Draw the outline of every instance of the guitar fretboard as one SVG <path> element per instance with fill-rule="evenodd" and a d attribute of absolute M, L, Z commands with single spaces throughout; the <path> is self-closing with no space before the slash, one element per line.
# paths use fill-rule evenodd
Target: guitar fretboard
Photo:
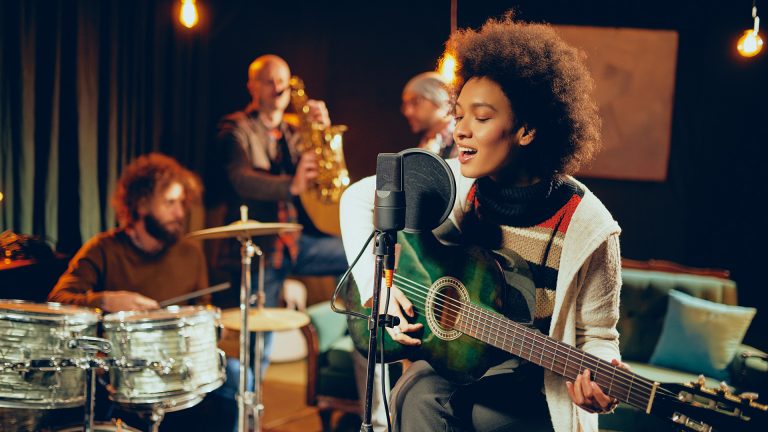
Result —
<path fill-rule="evenodd" d="M 606 394 L 646 411 L 655 391 L 657 384 L 581 350 L 542 334 L 538 331 L 511 320 L 499 314 L 470 303 L 461 304 L 460 317 L 454 327 L 465 334 L 543 367 L 572 381 L 585 369 L 589 369 L 592 381 L 596 382 Z"/>

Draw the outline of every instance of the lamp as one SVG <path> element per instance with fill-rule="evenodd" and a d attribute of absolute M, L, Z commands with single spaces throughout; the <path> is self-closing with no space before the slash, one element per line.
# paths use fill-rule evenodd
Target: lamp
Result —
<path fill-rule="evenodd" d="M 440 58 L 437 71 L 448 84 L 452 84 L 456 78 L 456 68 L 457 64 L 455 56 L 447 49 L 441 58 Z M 450 20 L 451 28 L 451 35 L 457 31 L 457 4 L 458 0 L 451 0 Z"/>
<path fill-rule="evenodd" d="M 451 84 L 456 78 L 456 59 L 454 55 L 450 52 L 445 52 L 439 61 L 438 72 L 447 83 Z"/>
<path fill-rule="evenodd" d="M 752 15 L 754 21 L 753 29 L 746 30 L 742 36 L 738 41 L 737 45 L 737 49 L 740 54 L 745 57 L 753 57 L 759 53 L 762 49 L 763 41 L 759 34 L 759 16 L 757 16 L 756 0 L 753 0 Z"/>
<path fill-rule="evenodd" d="M 182 5 L 179 18 L 181 24 L 188 28 L 194 27 L 199 21 L 199 17 L 197 7 L 194 0 L 182 0 Z"/>

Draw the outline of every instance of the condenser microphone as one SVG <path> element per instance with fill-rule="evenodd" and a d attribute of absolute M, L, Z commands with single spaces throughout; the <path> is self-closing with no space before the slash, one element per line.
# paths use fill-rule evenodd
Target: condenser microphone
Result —
<path fill-rule="evenodd" d="M 376 179 L 376 191 L 374 207 L 374 227 L 377 231 L 388 232 L 399 231 L 405 228 L 406 206 L 406 195 L 403 189 L 403 161 L 402 155 L 393 153 L 380 153 L 377 158 Z"/>

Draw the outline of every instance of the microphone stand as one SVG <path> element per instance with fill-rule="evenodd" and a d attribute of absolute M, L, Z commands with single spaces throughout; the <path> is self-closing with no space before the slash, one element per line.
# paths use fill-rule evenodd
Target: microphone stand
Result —
<path fill-rule="evenodd" d="M 374 276 L 373 303 L 370 318 L 368 322 L 369 334 L 369 342 L 367 362 L 367 375 L 365 401 L 363 422 L 360 428 L 360 432 L 373 432 L 372 419 L 372 402 L 376 361 L 376 351 L 378 339 L 378 330 L 381 325 L 391 327 L 398 324 L 397 318 L 386 314 L 382 316 L 379 313 L 381 282 L 385 265 L 389 266 L 394 264 L 394 251 L 396 240 L 391 232 L 377 231 L 374 244 L 375 265 Z"/>
<path fill-rule="evenodd" d="M 372 403 L 376 357 L 376 350 L 378 343 L 378 329 L 382 326 L 391 327 L 398 324 L 398 319 L 385 313 L 381 317 L 379 313 L 381 282 L 384 272 L 394 270 L 396 236 L 398 231 L 404 229 L 405 225 L 406 195 L 403 189 L 402 156 L 398 154 L 381 153 L 377 157 L 376 186 L 376 193 L 373 216 L 376 235 L 374 245 L 375 265 L 374 272 L 373 303 L 370 317 L 368 322 L 369 334 L 369 345 L 368 349 L 366 391 L 363 422 L 360 429 L 363 432 L 373 432 L 372 421 Z M 391 285 L 391 274 L 387 274 L 387 288 Z"/>

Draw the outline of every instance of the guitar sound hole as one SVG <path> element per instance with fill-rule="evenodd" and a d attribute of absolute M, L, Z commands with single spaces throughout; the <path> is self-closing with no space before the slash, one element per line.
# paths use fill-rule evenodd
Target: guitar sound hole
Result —
<path fill-rule="evenodd" d="M 438 290 L 438 293 L 434 300 L 434 313 L 436 320 L 440 327 L 446 330 L 452 330 L 455 326 L 460 316 L 461 310 L 461 303 L 458 290 L 453 285 L 447 285 Z"/>

